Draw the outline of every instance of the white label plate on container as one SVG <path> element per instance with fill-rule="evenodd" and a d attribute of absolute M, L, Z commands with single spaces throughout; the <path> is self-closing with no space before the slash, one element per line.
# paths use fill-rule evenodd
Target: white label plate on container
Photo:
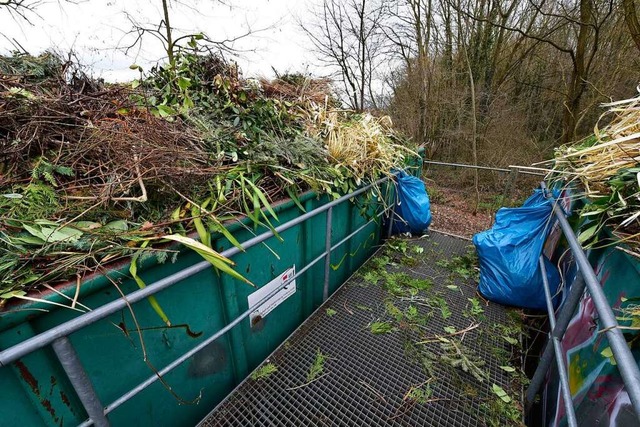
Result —
<path fill-rule="evenodd" d="M 256 308 L 250 315 L 250 322 L 253 326 L 255 318 L 263 318 L 279 305 L 296 292 L 296 284 L 295 279 L 288 284 L 259 307 L 257 305 L 263 298 L 280 286 L 288 279 L 295 275 L 295 265 L 287 270 L 271 281 L 259 289 L 248 296 L 248 304 L 250 309 Z"/>

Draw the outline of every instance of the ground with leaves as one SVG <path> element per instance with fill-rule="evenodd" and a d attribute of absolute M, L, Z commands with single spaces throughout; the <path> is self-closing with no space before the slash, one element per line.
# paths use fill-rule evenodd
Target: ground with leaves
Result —
<path fill-rule="evenodd" d="M 479 211 L 475 216 L 473 213 L 473 208 L 470 198 L 469 191 L 451 188 L 439 185 L 434 182 L 427 180 L 426 182 L 427 190 L 430 196 L 432 220 L 431 228 L 467 238 L 471 238 L 475 234 L 491 227 L 493 218 L 490 210 L 486 209 Z"/>

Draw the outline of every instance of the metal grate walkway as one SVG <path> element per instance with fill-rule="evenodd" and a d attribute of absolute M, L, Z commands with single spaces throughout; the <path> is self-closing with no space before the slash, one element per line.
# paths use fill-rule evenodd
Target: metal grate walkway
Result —
<path fill-rule="evenodd" d="M 518 425 L 521 395 L 519 354 L 508 341 L 519 339 L 516 323 L 503 307 L 485 303 L 475 297 L 475 284 L 469 276 L 470 269 L 463 264 L 471 242 L 433 232 L 428 237 L 404 241 L 394 240 L 379 252 L 296 331 L 265 363 L 276 367 L 277 371 L 257 379 L 248 378 L 200 424 L 204 426 L 402 426 L 428 425 L 441 426 Z M 446 361 L 456 358 L 458 349 L 479 368 L 475 375 Z M 494 384 L 503 388 L 514 400 L 508 404 L 500 400 L 492 389 Z M 315 377 L 309 376 L 312 365 L 318 365 L 319 352 L 325 360 Z M 381 280 L 377 272 L 381 268 L 387 273 Z M 436 336 L 454 343 L 453 347 Z M 398 287 L 393 283 L 405 281 Z"/>

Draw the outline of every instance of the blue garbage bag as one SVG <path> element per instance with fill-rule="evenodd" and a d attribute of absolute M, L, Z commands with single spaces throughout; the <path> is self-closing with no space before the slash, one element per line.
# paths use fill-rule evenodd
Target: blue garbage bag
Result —
<path fill-rule="evenodd" d="M 420 179 L 414 176 L 408 175 L 405 171 L 400 171 L 396 174 L 397 180 L 397 188 L 398 196 L 396 201 L 394 222 L 393 223 L 393 233 L 404 233 L 409 232 L 413 234 L 417 234 L 427 231 L 431 221 L 430 202 L 424 182 Z"/>
<path fill-rule="evenodd" d="M 535 309 L 547 309 L 541 273 L 538 260 L 542 253 L 545 240 L 551 228 L 552 205 L 553 201 L 546 198 L 541 190 L 537 190 L 520 208 L 500 208 L 496 214 L 495 221 L 492 228 L 474 235 L 473 241 L 478 254 L 480 270 L 479 292 L 491 301 L 507 305 Z M 555 294 L 561 279 L 556 266 L 545 257 L 544 259 L 551 295 Z"/>

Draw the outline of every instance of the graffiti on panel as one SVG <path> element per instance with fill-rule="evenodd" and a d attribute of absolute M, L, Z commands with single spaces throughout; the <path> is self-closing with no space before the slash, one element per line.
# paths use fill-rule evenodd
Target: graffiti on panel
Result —
<path fill-rule="evenodd" d="M 562 345 L 568 372 L 570 389 L 576 411 L 579 426 L 617 426 L 624 427 L 640 425 L 632 409 L 629 398 L 611 352 L 606 335 L 601 327 L 595 307 L 589 293 L 585 292 L 564 336 Z M 616 314 L 633 299 L 640 296 L 640 276 L 638 260 L 634 259 L 613 247 L 590 251 L 589 258 L 609 302 Z M 551 372 L 547 382 L 544 402 L 545 424 L 552 426 L 566 425 L 565 412 L 565 403 L 559 390 L 559 380 L 556 372 Z M 636 360 L 640 360 L 640 343 L 635 330 L 625 330 L 625 336 L 631 347 Z M 565 273 L 565 286 L 569 288 L 576 276 L 575 265 L 571 259 L 565 259 L 562 266 Z M 628 324 L 623 318 L 619 318 L 622 325 Z"/>

